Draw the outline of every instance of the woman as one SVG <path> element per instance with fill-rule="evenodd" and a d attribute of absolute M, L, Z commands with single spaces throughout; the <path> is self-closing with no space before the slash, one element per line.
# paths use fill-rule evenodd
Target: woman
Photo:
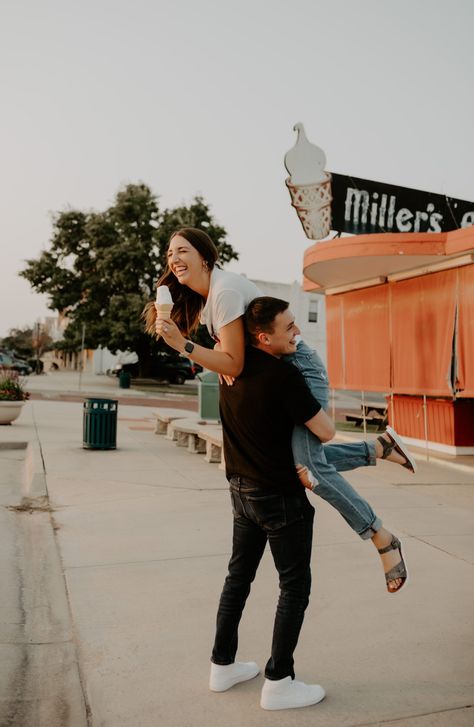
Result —
<path fill-rule="evenodd" d="M 250 301 L 262 295 L 257 286 L 241 275 L 224 271 L 217 266 L 218 252 L 210 237 L 201 229 L 183 228 L 172 235 L 167 253 L 168 268 L 156 285 L 167 285 L 174 301 L 171 319 L 157 320 L 154 303 L 149 303 L 144 312 L 147 333 L 160 335 L 169 346 L 206 368 L 219 373 L 229 386 L 241 372 L 244 364 L 245 338 L 243 316 Z M 293 450 L 299 476 L 303 484 L 334 506 L 362 539 L 371 539 L 381 556 L 388 593 L 397 593 L 407 580 L 407 573 L 399 540 L 384 528 L 370 506 L 338 472 L 375 464 L 376 458 L 384 458 L 402 465 L 414 471 L 414 462 L 393 430 L 389 429 L 374 442 L 322 446 L 320 441 L 304 427 L 296 427 L 293 438 Z M 285 358 L 299 368 L 314 396 L 327 409 L 328 383 L 324 366 L 316 353 L 300 340 L 296 353 Z M 213 350 L 193 343 L 186 338 L 200 323 L 205 324 L 216 345 Z"/>

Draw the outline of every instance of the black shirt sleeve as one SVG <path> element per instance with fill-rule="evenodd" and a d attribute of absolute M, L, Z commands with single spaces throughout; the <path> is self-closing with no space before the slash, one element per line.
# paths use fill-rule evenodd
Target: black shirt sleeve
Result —
<path fill-rule="evenodd" d="M 315 416 L 321 409 L 321 405 L 312 395 L 306 383 L 302 374 L 292 365 L 288 363 L 288 370 L 287 375 L 282 383 L 282 400 L 284 408 L 295 424 L 303 424 Z"/>

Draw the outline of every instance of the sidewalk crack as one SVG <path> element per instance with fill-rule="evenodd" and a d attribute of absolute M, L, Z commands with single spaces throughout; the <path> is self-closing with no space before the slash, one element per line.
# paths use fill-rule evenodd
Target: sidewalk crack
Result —
<path fill-rule="evenodd" d="M 470 704 L 432 711 L 406 715 L 396 718 L 391 717 L 386 719 L 381 719 L 371 722 L 358 723 L 350 726 L 353 727 L 372 727 L 385 724 L 391 725 L 395 725 L 398 723 L 405 724 L 407 720 L 415 719 L 427 716 L 442 714 L 446 714 L 472 708 L 474 706 Z"/>

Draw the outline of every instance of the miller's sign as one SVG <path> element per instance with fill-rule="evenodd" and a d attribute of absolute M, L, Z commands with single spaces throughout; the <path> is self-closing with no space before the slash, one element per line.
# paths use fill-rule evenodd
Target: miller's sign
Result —
<path fill-rule="evenodd" d="M 363 234 L 383 232 L 441 232 L 474 225 L 474 203 L 445 196 L 388 184 L 332 173 L 332 181 L 331 228 L 337 231 L 355 234 Z"/>

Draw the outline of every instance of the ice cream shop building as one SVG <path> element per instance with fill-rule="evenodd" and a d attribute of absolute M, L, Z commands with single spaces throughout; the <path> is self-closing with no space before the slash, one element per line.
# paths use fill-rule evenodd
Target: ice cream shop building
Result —
<path fill-rule="evenodd" d="M 474 203 L 375 182 L 323 172 L 324 154 L 316 158 L 301 126 L 297 124 L 298 142 L 285 162 L 290 175 L 286 182 L 306 235 L 318 241 L 305 250 L 303 266 L 305 289 L 324 292 L 326 297 L 327 351 L 329 378 L 332 388 L 386 393 L 389 420 L 406 439 L 449 454 L 474 454 Z M 331 230 L 352 235 L 322 240 Z M 304 162 L 312 155 L 312 163 Z"/>

